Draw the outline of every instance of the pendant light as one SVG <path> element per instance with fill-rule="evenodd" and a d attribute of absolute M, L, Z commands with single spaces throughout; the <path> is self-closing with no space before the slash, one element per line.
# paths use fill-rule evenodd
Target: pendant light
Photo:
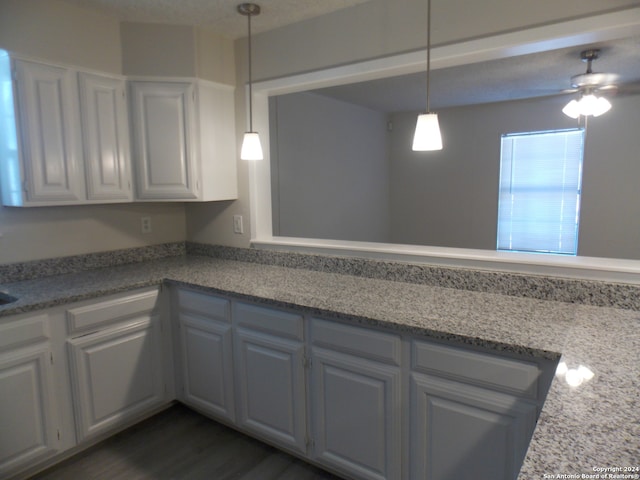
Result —
<path fill-rule="evenodd" d="M 259 15 L 261 10 L 259 5 L 251 3 L 242 3 L 237 6 L 238 12 L 248 18 L 248 60 L 249 90 L 249 131 L 245 132 L 241 149 L 241 154 L 240 156 L 242 160 L 263 160 L 263 153 L 258 133 L 253 131 L 252 114 L 252 59 L 251 26 L 251 17 Z"/>
<path fill-rule="evenodd" d="M 430 43 L 431 31 L 431 0 L 427 0 L 427 62 L 426 91 L 426 113 L 418 115 L 412 148 L 413 151 L 428 151 L 443 150 L 442 139 L 437 114 L 430 112 L 429 104 L 430 92 L 430 53 L 431 47 Z"/>

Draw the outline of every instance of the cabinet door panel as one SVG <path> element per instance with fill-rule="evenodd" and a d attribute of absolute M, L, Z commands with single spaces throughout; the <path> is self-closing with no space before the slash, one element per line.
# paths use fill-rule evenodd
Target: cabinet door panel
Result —
<path fill-rule="evenodd" d="M 144 320 L 121 328 L 110 329 L 94 334 L 69 340 L 75 401 L 78 436 L 82 439 L 120 424 L 164 402 L 164 388 L 161 352 L 161 341 L 157 321 Z"/>
<path fill-rule="evenodd" d="M 77 124 L 77 102 L 74 98 L 75 83 L 72 71 L 62 68 L 19 60 L 15 62 L 19 97 L 18 103 L 21 114 L 21 122 L 23 157 L 27 181 L 27 194 L 29 202 L 70 202 L 79 201 L 84 198 L 84 186 L 80 164 L 80 143 L 79 134 L 71 127 Z"/>
<path fill-rule="evenodd" d="M 180 314 L 183 391 L 183 399 L 186 403 L 194 406 L 219 418 L 234 422 L 235 418 L 233 387 L 232 341 L 230 324 L 224 324 L 206 319 L 198 318 L 185 314 Z"/>
<path fill-rule="evenodd" d="M 312 408 L 314 431 L 314 455 L 318 461 L 365 479 L 400 479 L 401 465 L 400 434 L 401 426 L 400 372 L 398 368 L 321 349 L 314 348 L 312 360 L 313 387 Z"/>
<path fill-rule="evenodd" d="M 424 375 L 412 374 L 411 391 L 411 478 L 423 478 L 431 480 L 474 480 L 480 478 L 490 478 L 494 480 L 512 480 L 516 478 L 535 424 L 536 406 L 512 396 Z"/>
<path fill-rule="evenodd" d="M 126 201 L 131 200 L 128 128 L 125 93 L 125 84 L 124 79 L 80 73 L 79 81 L 85 165 L 86 169 L 87 195 L 89 200 L 116 201 Z"/>
<path fill-rule="evenodd" d="M 238 328 L 236 332 L 236 356 L 237 378 L 240 384 L 239 420 L 240 426 L 289 448 L 302 452 L 306 452 L 306 438 L 305 378 L 303 364 L 304 347 L 302 343 L 267 335 L 263 333 Z"/>
<path fill-rule="evenodd" d="M 0 474 L 6 473 L 29 462 L 54 453 L 57 449 L 57 439 L 54 417 L 55 413 L 51 365 L 49 359 L 50 354 L 48 349 L 38 349 L 20 354 L 4 354 L 0 356 Z"/>
<path fill-rule="evenodd" d="M 164 199 L 197 199 L 195 164 L 194 131 L 195 126 L 193 100 L 194 86 L 190 83 L 150 82 L 133 82 L 131 88 L 135 159 L 137 172 L 137 198 L 142 199 L 155 200 Z"/>

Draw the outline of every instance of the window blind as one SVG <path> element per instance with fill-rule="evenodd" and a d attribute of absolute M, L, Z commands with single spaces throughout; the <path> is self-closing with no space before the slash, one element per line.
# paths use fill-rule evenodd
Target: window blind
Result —
<path fill-rule="evenodd" d="M 584 129 L 573 129 L 503 135 L 501 143 L 501 159 L 499 191 L 497 250 L 552 253 L 573 255 L 577 253 L 584 137 Z"/>

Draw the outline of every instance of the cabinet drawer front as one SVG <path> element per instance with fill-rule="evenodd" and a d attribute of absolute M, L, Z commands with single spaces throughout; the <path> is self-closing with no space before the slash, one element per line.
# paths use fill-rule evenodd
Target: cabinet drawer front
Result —
<path fill-rule="evenodd" d="M 68 329 L 70 334 L 91 330 L 97 327 L 118 322 L 132 316 L 145 312 L 151 312 L 156 306 L 159 293 L 157 288 L 136 293 L 122 297 L 112 298 L 96 303 L 67 310 L 67 319 Z"/>
<path fill-rule="evenodd" d="M 234 313 L 234 322 L 239 325 L 249 327 L 261 331 L 284 337 L 302 341 L 304 336 L 304 331 L 303 316 L 274 308 L 241 303 L 236 303 Z"/>
<path fill-rule="evenodd" d="M 537 365 L 523 361 L 501 358 L 494 355 L 468 351 L 455 347 L 451 347 L 416 341 L 413 346 L 412 359 L 412 369 L 429 373 L 460 379 L 468 382 L 482 385 L 495 389 L 503 390 L 532 398 L 537 398 L 537 385 L 540 372 Z"/>
<path fill-rule="evenodd" d="M 47 315 L 43 314 L 32 317 L 23 319 L 0 326 L 0 350 L 7 350 L 25 345 L 44 341 L 49 339 L 50 335 Z"/>
<path fill-rule="evenodd" d="M 196 313 L 205 317 L 228 323 L 230 323 L 230 301 L 226 299 L 214 296 L 182 289 L 178 291 L 178 300 L 180 309 L 184 311 L 188 311 Z"/>
<path fill-rule="evenodd" d="M 376 331 L 363 327 L 357 327 L 345 325 L 336 322 L 315 318 L 311 322 L 311 336 L 313 344 L 326 348 L 395 365 L 400 365 L 401 357 L 401 338 L 395 335 Z"/>

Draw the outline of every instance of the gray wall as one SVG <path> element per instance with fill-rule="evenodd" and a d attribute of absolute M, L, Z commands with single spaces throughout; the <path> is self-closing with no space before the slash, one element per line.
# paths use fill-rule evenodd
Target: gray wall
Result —
<path fill-rule="evenodd" d="M 545 130 L 576 127 L 577 122 L 561 114 L 561 109 L 568 100 L 567 96 L 546 99 L 492 104 L 481 106 L 449 109 L 439 112 L 444 144 L 442 152 L 418 153 L 410 151 L 410 140 L 415 124 L 416 114 L 398 114 L 393 117 L 394 127 L 390 142 L 391 185 L 390 190 L 391 236 L 393 243 L 403 243 L 470 248 L 495 249 L 500 148 L 500 136 L 504 133 Z M 613 109 L 605 115 L 588 120 L 583 169 L 582 196 L 578 248 L 578 254 L 584 256 L 640 259 L 640 203 L 637 185 L 640 174 L 640 95 L 612 98 Z"/>
<path fill-rule="evenodd" d="M 270 123 L 274 234 L 284 236 L 388 242 L 388 184 L 386 115 L 364 108 L 311 93 L 300 93 L 271 98 Z"/>
<path fill-rule="evenodd" d="M 506 133 L 572 128 L 578 123 L 560 112 L 568 97 L 559 97 L 446 109 L 439 112 L 444 148 L 441 152 L 414 152 L 410 149 L 417 113 L 400 113 L 389 116 L 394 129 L 388 133 L 388 178 L 380 166 L 372 184 L 359 179 L 358 190 L 347 187 L 370 169 L 373 152 L 356 164 L 344 160 L 355 158 L 364 139 L 383 138 L 386 122 L 381 114 L 361 108 L 375 120 L 369 132 L 362 130 L 356 135 L 343 135 L 342 129 L 354 132 L 354 122 L 363 128 L 368 124 L 361 117 L 350 119 L 336 105 L 342 103 L 325 97 L 298 94 L 278 98 L 278 157 L 282 160 L 277 169 L 280 197 L 274 184 L 275 212 L 279 212 L 280 235 L 495 250 L 501 134 Z M 613 109 L 602 117 L 589 119 L 583 169 L 583 187 L 578 254 L 587 256 L 640 259 L 640 203 L 636 187 L 640 174 L 640 96 L 625 96 L 612 99 Z M 357 233 L 344 218 L 374 221 L 377 210 L 382 218 L 389 214 L 388 232 L 370 236 L 354 235 L 368 231 L 362 227 Z M 281 108 L 286 98 L 289 109 Z M 340 181 L 344 189 L 334 188 Z M 386 163 L 378 158 L 378 166 Z M 388 188 L 381 184 L 388 179 Z"/>
<path fill-rule="evenodd" d="M 426 2 L 422 0 L 371 0 L 360 5 L 256 35 L 253 44 L 253 80 L 270 79 L 426 48 Z M 438 0 L 433 3 L 433 45 L 451 43 L 469 39 L 572 19 L 638 5 L 636 0 L 567 0 L 560 2 L 554 0 L 538 0 L 534 2 L 514 2 L 510 0 L 497 0 L 490 2 L 471 2 L 467 0 Z M 250 224 L 249 212 L 250 198 L 248 178 L 250 174 L 247 162 L 238 161 L 239 200 L 231 203 L 187 206 L 187 239 L 200 242 L 246 247 L 250 246 L 250 235 L 233 235 L 233 214 L 242 214 L 246 225 Z M 236 74 L 238 88 L 236 92 L 236 119 L 238 148 L 247 125 L 244 86 L 248 77 L 246 51 L 247 47 L 246 38 L 236 40 Z M 257 32 L 258 17 L 254 23 Z"/>
<path fill-rule="evenodd" d="M 500 136 L 505 133 L 575 127 L 577 123 L 561 113 L 563 99 L 548 99 L 533 101 L 510 102 L 446 109 L 438 112 L 443 137 L 444 149 L 438 152 L 411 152 L 411 138 L 415 126 L 416 112 L 393 115 L 394 130 L 391 139 L 391 182 L 390 195 L 392 239 L 394 243 L 414 244 L 495 250 L 497 217 L 500 155 Z"/>

